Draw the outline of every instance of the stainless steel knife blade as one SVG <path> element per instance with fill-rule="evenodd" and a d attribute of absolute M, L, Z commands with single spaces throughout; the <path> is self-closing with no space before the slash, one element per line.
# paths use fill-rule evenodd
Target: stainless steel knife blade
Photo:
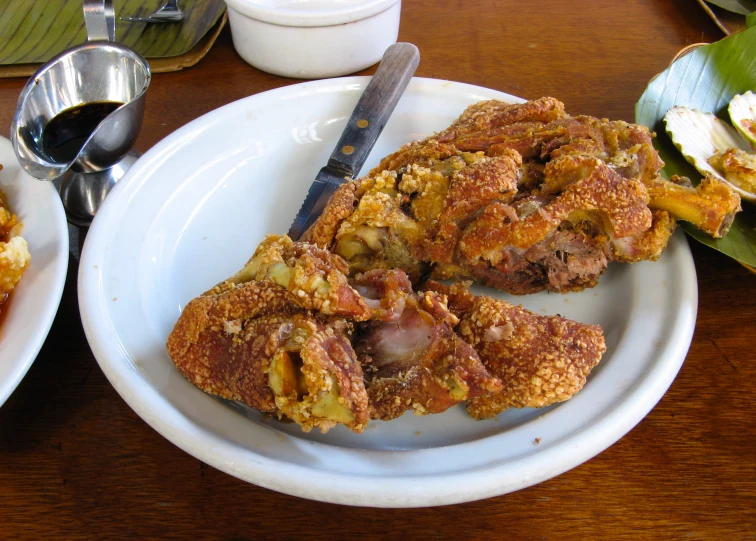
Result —
<path fill-rule="evenodd" d="M 338 187 L 346 181 L 350 177 L 343 175 L 334 174 L 327 165 L 320 170 L 310 187 L 307 195 L 294 222 L 291 227 L 288 234 L 293 240 L 297 240 L 312 224 L 320 216 L 328 201 Z"/>
<path fill-rule="evenodd" d="M 387 49 L 379 67 L 360 98 L 326 166 L 321 169 L 310 187 L 307 195 L 288 233 L 293 240 L 298 240 L 301 236 L 321 214 L 331 196 L 341 184 L 357 176 L 378 137 L 382 131 L 418 66 L 420 57 L 418 49 L 414 45 L 407 43 L 397 43 Z"/>

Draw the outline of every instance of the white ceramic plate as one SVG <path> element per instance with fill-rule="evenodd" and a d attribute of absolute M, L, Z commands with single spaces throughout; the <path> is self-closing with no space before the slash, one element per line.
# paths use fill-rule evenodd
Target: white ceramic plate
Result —
<path fill-rule="evenodd" d="M 101 367 L 118 392 L 145 421 L 182 449 L 219 469 L 250 482 L 301 497 L 353 505 L 399 507 L 441 505 L 489 497 L 526 487 L 573 468 L 608 447 L 638 423 L 663 395 L 683 363 L 693 332 L 697 303 L 695 272 L 685 237 L 677 233 L 659 262 L 611 266 L 597 289 L 567 295 L 541 294 L 514 299 L 531 310 L 603 325 L 609 350 L 581 393 L 569 402 L 542 410 L 511 410 L 489 421 L 473 421 L 460 406 L 436 416 L 416 417 L 410 413 L 392 422 L 372 422 L 362 435 L 338 426 L 327 434 L 301 432 L 297 425 L 280 423 L 239 405 L 211 397 L 184 380 L 165 352 L 164 342 L 187 301 L 240 269 L 265 234 L 286 232 L 316 172 L 326 162 L 368 78 L 352 77 L 299 84 L 243 99 L 209 113 L 175 132 L 146 153 L 117 185 L 98 214 L 86 240 L 79 273 L 79 302 L 86 334 Z M 412 81 L 375 148 L 365 170 L 402 144 L 446 127 L 468 104 L 487 98 L 519 100 L 499 92 L 457 83 L 417 78 Z"/>
<path fill-rule="evenodd" d="M 32 364 L 46 338 L 58 308 L 66 278 L 68 259 L 68 233 L 65 215 L 59 196 L 51 182 L 45 182 L 32 178 L 21 169 L 9 140 L 0 136 L 0 164 L 4 165 L 0 173 L 0 188 L 8 197 L 11 208 L 24 225 L 22 235 L 27 241 L 32 259 L 8 304 L 0 307 L 1 311 L 7 311 L 0 326 L 0 406 L 4 403 L 22 379 Z"/>

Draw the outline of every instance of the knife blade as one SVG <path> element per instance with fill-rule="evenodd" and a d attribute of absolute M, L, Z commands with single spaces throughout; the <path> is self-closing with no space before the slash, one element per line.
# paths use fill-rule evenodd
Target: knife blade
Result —
<path fill-rule="evenodd" d="M 329 199 L 340 185 L 357 176 L 418 66 L 420 57 L 417 47 L 409 43 L 396 43 L 387 49 L 375 74 L 360 98 L 337 144 L 326 165 L 319 171 L 310 187 L 306 197 L 288 233 L 293 240 L 298 240 L 301 236 L 321 214 Z"/>

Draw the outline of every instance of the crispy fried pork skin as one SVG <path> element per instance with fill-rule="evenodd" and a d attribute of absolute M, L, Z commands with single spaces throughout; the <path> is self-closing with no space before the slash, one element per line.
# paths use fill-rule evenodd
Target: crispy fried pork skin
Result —
<path fill-rule="evenodd" d="M 460 319 L 456 332 L 479 354 L 485 367 L 502 381 L 501 391 L 471 398 L 467 404 L 467 412 L 477 420 L 493 417 L 505 409 L 513 407 L 542 407 L 567 400 L 581 390 L 590 371 L 597 365 L 606 349 L 602 331 L 599 326 L 582 324 L 556 316 L 550 317 L 537 315 L 520 307 L 485 296 L 476 297 L 469 292 L 468 284 L 459 283 L 449 286 L 432 281 L 425 283 L 426 290 L 447 296 L 450 310 Z"/>
<path fill-rule="evenodd" d="M 184 376 L 202 390 L 296 422 L 306 431 L 317 428 L 325 432 L 339 423 L 360 433 L 371 419 L 391 420 L 412 409 L 416 414 L 438 413 L 467 400 L 473 416 L 483 418 L 505 407 L 541 406 L 568 398 L 581 387 L 589 370 L 600 359 L 599 342 L 603 345 L 600 329 L 555 318 L 545 318 L 487 297 L 475 297 L 462 285 L 448 287 L 431 281 L 421 294 L 414 291 L 409 277 L 403 270 L 378 268 L 347 278 L 348 264 L 337 255 L 312 244 L 291 241 L 288 237 L 268 236 L 240 272 L 188 303 L 167 340 L 168 353 Z M 533 390 L 535 377 L 543 377 L 548 368 L 552 377 Z M 363 231 L 366 246 L 375 245 L 381 239 Z M 506 197 L 506 190 L 495 188 L 488 191 Z M 519 335 L 514 338 L 506 333 L 512 329 Z"/>
<path fill-rule="evenodd" d="M 521 179 L 521 159 L 516 152 L 508 149 L 495 157 L 467 154 L 446 159 L 431 167 L 408 165 L 400 175 L 386 170 L 377 176 L 354 181 L 344 192 L 355 195 L 344 205 L 342 197 L 327 206 L 321 219 L 328 227 L 316 225 L 303 238 L 329 248 L 349 262 L 352 273 L 377 268 L 403 268 L 413 281 L 430 271 L 435 278 L 471 278 L 481 283 L 516 294 L 524 294 L 545 290 L 565 292 L 594 286 L 615 254 L 622 254 L 632 245 L 635 260 L 643 247 L 655 248 L 645 258 L 658 257 L 674 227 L 655 229 L 654 244 L 634 240 L 647 237 L 653 223 L 646 187 L 637 180 L 624 178 L 597 158 L 564 155 L 547 164 L 543 172 L 542 189 L 532 195 L 517 192 Z M 620 241 L 623 248 L 613 249 L 614 240 Z M 337 229 L 331 225 L 346 214 Z"/>
<path fill-rule="evenodd" d="M 563 104 L 552 98 L 545 98 L 515 105 L 493 100 L 472 104 L 449 128 L 426 139 L 410 143 L 384 159 L 368 176 L 342 186 L 304 239 L 333 251 L 348 260 L 351 274 L 377 268 L 403 268 L 414 282 L 423 277 L 471 279 L 519 295 L 545 290 L 557 292 L 577 291 L 596 284 L 610 261 L 632 262 L 658 259 L 675 229 L 675 219 L 687 220 L 714 237 L 724 236 L 740 206 L 739 196 L 725 183 L 708 178 L 696 189 L 681 185 L 679 179 L 665 180 L 659 175 L 663 164 L 652 144 L 653 134 L 643 126 L 565 113 Z"/>
<path fill-rule="evenodd" d="M 342 258 L 336 257 L 328 251 L 311 244 L 295 243 L 287 236 L 279 237 L 271 234 L 262 242 L 244 268 L 228 280 L 233 284 L 242 284 L 251 280 L 257 282 L 269 280 L 288 291 L 293 302 L 302 309 L 316 310 L 325 315 L 335 315 L 348 317 L 355 320 L 362 320 L 370 317 L 369 309 L 360 295 L 347 284 L 348 267 Z"/>
<path fill-rule="evenodd" d="M 473 396 L 501 389 L 501 382 L 486 371 L 474 350 L 453 332 L 459 320 L 446 308 L 445 299 L 428 292 L 422 298 L 413 292 L 411 283 L 404 271 L 379 269 L 358 276 L 350 283 L 346 280 L 347 264 L 342 258 L 312 244 L 292 242 L 288 237 L 267 237 L 244 268 L 231 278 L 188 303 L 167 341 L 168 353 L 184 376 L 204 391 L 232 400 L 240 400 L 256 409 L 298 422 L 306 432 L 316 427 L 325 432 L 339 423 L 361 433 L 370 418 L 390 419 L 411 408 L 418 413 L 438 413 Z"/>
<path fill-rule="evenodd" d="M 351 346 L 350 335 L 353 323 L 371 318 L 370 310 L 361 295 L 347 284 L 344 272 L 347 268 L 343 260 L 316 246 L 293 242 L 287 237 L 269 236 L 258 248 L 244 269 L 231 278 L 190 302 L 183 311 L 167 342 L 169 355 L 184 376 L 204 391 L 232 400 L 241 400 L 253 408 L 293 420 L 308 431 L 315 427 L 325 431 L 340 423 L 357 432 L 363 431 L 369 419 L 368 400 L 361 367 Z"/>
<path fill-rule="evenodd" d="M 381 306 L 376 308 L 377 319 L 359 324 L 354 344 L 364 371 L 369 398 L 371 418 L 385 420 L 396 418 L 410 408 L 417 414 L 439 413 L 465 400 L 500 390 L 503 383 L 490 375 L 481 362 L 477 353 L 453 331 L 459 320 L 447 309 L 445 297 L 427 291 L 421 298 L 412 292 L 410 283 L 401 271 L 374 270 L 357 276 L 354 282 L 356 288 L 381 301 Z"/>

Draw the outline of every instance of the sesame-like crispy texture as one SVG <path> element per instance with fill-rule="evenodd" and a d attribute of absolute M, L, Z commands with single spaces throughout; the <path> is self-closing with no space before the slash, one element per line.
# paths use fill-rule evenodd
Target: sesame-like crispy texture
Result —
<path fill-rule="evenodd" d="M 535 314 L 517 306 L 485 296 L 474 297 L 467 288 L 467 284 L 457 283 L 450 287 L 432 281 L 425 285 L 428 289 L 448 294 L 450 309 L 461 319 L 457 329 L 458 334 L 477 351 L 487 369 L 502 380 L 503 386 L 501 392 L 475 397 L 468 401 L 467 412 L 476 419 L 490 418 L 510 407 L 542 407 L 567 400 L 584 387 L 588 373 L 597 365 L 606 349 L 602 331 L 598 325 L 586 325 L 556 316 L 548 317 Z"/>
<path fill-rule="evenodd" d="M 351 274 L 377 268 L 403 268 L 414 282 L 425 276 L 473 279 L 518 295 L 545 290 L 567 292 L 594 286 L 610 261 L 632 262 L 658 259 L 675 227 L 674 219 L 684 219 L 716 237 L 725 235 L 741 205 L 738 195 L 727 185 L 707 178 L 696 190 L 660 178 L 662 162 L 652 143 L 653 135 L 646 127 L 619 121 L 565 114 L 563 103 L 550 97 L 517 105 L 493 100 L 473 104 L 448 128 L 421 141 L 411 142 L 382 160 L 367 176 L 342 187 L 304 238 L 343 256 L 349 262 Z"/>
<path fill-rule="evenodd" d="M 497 128 L 523 122 L 547 123 L 565 116 L 564 105 L 560 101 L 550 97 L 545 97 L 539 99 L 517 104 L 512 104 L 497 100 L 480 101 L 467 107 L 460 117 L 438 135 L 440 141 L 453 140 L 470 133 L 491 131 Z"/>
<path fill-rule="evenodd" d="M 406 273 L 398 269 L 375 269 L 346 280 L 347 263 L 315 245 L 272 236 L 263 241 L 242 271 L 188 303 L 167 340 L 168 353 L 184 376 L 202 390 L 232 400 L 239 400 L 258 410 L 297 422 L 305 432 L 318 427 L 324 432 L 339 423 L 358 433 L 364 430 L 370 418 L 391 420 L 411 408 L 416 414 L 438 413 L 464 401 L 497 400 L 508 384 L 492 371 L 509 376 L 493 361 L 486 367 L 492 346 L 469 331 L 469 320 L 484 321 L 491 305 L 504 315 L 506 304 L 484 297 L 473 297 L 464 287 L 436 285 L 416 294 Z M 518 362 L 526 364 L 543 353 L 545 337 L 537 333 L 516 346 Z M 327 304 L 317 295 L 323 287 L 345 287 L 347 301 L 324 295 L 334 303 Z M 513 321 L 546 321 L 514 307 Z M 565 341 L 568 333 L 555 326 L 549 330 Z M 553 318 L 568 330 L 581 326 Z M 379 185 L 386 190 L 396 190 L 395 182 Z M 573 360 L 578 364 L 584 361 L 579 354 Z"/>
<path fill-rule="evenodd" d="M 572 116 L 565 114 L 563 104 L 552 98 L 542 98 L 523 104 L 510 104 L 494 100 L 480 102 L 471 106 L 447 129 L 423 140 L 410 143 L 384 159 L 370 174 L 374 175 L 383 170 L 399 171 L 410 164 L 429 165 L 463 152 L 483 152 L 489 156 L 495 156 L 508 149 L 516 151 L 522 156 L 526 172 L 538 171 L 534 165 L 568 154 L 599 158 L 624 178 L 639 180 L 649 187 L 651 208 L 667 210 L 676 218 L 688 221 L 715 237 L 721 237 L 726 233 L 738 208 L 738 197 L 731 188 L 725 193 L 712 193 L 705 195 L 691 191 L 674 190 L 674 184 L 660 178 L 660 170 L 664 164 L 652 144 L 653 135 L 646 127 L 621 121 L 612 121 L 586 116 Z"/>
<path fill-rule="evenodd" d="M 361 321 L 372 317 L 367 302 L 346 282 L 347 265 L 341 258 L 321 248 L 307 243 L 294 243 L 287 237 L 270 236 L 263 241 L 242 271 L 193 300 L 186 306 L 166 342 L 169 355 L 185 377 L 205 391 L 232 400 L 240 400 L 258 410 L 290 418 L 307 430 L 317 426 L 324 432 L 339 422 L 358 432 L 363 430 L 369 418 L 361 368 L 350 345 L 351 324 L 336 316 L 348 317 L 352 321 Z M 305 375 L 302 384 L 294 383 L 300 370 Z"/>
<path fill-rule="evenodd" d="M 599 160 L 593 158 L 573 160 L 570 156 L 558 159 L 562 166 L 567 161 L 579 168 L 590 168 L 590 176 L 578 175 L 576 180 L 567 184 L 553 200 L 530 215 L 510 221 L 508 209 L 500 203 L 489 205 L 482 214 L 466 228 L 459 243 L 459 247 L 466 260 L 475 263 L 482 258 L 497 266 L 506 247 L 525 250 L 544 240 L 565 221 L 577 222 L 583 219 L 600 220 L 604 232 L 614 239 L 640 234 L 651 226 L 651 211 L 647 208 L 648 197 L 645 187 L 640 182 L 623 178 Z M 586 160 L 591 166 L 585 165 Z"/>
<path fill-rule="evenodd" d="M 357 199 L 355 193 L 359 185 L 357 182 L 347 182 L 339 187 L 331 197 L 327 204 L 327 208 L 313 226 L 308 229 L 299 240 L 321 246 L 329 247 L 332 241 L 335 237 L 341 222 L 352 214 L 357 203 Z"/>
<path fill-rule="evenodd" d="M 423 242 L 423 248 L 429 260 L 433 262 L 452 262 L 456 248 L 465 225 L 470 218 L 494 202 L 507 203 L 511 202 L 517 192 L 517 187 L 522 163 L 519 153 L 509 150 L 500 156 L 482 158 L 455 173 L 451 177 L 448 190 L 444 199 L 443 206 L 435 224 L 429 228 L 427 237 Z"/>
<path fill-rule="evenodd" d="M 239 400 L 258 410 L 294 420 L 307 432 L 316 426 L 325 432 L 338 422 L 319 411 L 317 405 L 318 401 L 333 390 L 337 392 L 337 399 L 352 415 L 341 421 L 357 433 L 363 431 L 369 419 L 366 394 L 362 382 L 362 371 L 347 337 L 348 325 L 342 320 L 320 321 L 302 314 L 269 316 L 249 321 L 244 325 L 227 325 L 221 330 L 206 325 L 196 332 L 196 328 L 202 325 L 203 304 L 207 305 L 208 297 L 200 297 L 189 304 L 169 337 L 167 345 L 170 356 L 183 375 L 203 391 L 231 400 Z M 302 369 L 307 390 L 298 397 L 296 388 L 293 395 L 275 395 L 269 384 L 271 358 L 282 352 L 296 352 L 303 363 Z M 190 344 L 185 341 L 188 336 L 197 336 Z"/>
<path fill-rule="evenodd" d="M 271 235 L 264 239 L 243 269 L 229 280 L 236 284 L 243 284 L 251 280 L 259 282 L 268 279 L 289 291 L 291 301 L 304 309 L 316 310 L 325 315 L 335 315 L 347 317 L 356 320 L 364 320 L 370 317 L 368 308 L 361 296 L 347 284 L 348 266 L 344 260 L 325 249 L 305 242 L 295 243 L 287 236 L 282 237 Z"/>
<path fill-rule="evenodd" d="M 611 244 L 614 260 L 626 263 L 632 263 L 647 260 L 655 261 L 660 257 L 676 227 L 676 221 L 667 211 L 659 210 L 652 210 L 652 224 L 650 228 L 637 235 L 614 239 Z"/>
<path fill-rule="evenodd" d="M 337 424 L 342 423 L 355 432 L 362 432 L 369 422 L 368 398 L 364 387 L 362 370 L 349 339 L 349 324 L 343 320 L 320 321 L 297 314 L 291 321 L 289 335 L 270 335 L 267 353 L 285 351 L 289 354 L 296 351 L 302 363 L 300 370 L 304 377 L 305 389 L 292 388 L 290 394 L 275 394 L 275 402 L 280 414 L 294 420 L 307 432 L 314 428 L 320 428 L 324 433 Z"/>
<path fill-rule="evenodd" d="M 175 365 L 188 380 L 204 391 L 231 400 L 240 400 L 261 412 L 276 412 L 273 394 L 268 387 L 266 371 L 269 357 L 265 355 L 267 339 L 279 332 L 289 319 L 286 315 L 268 317 L 256 320 L 244 329 L 246 340 L 237 337 L 242 328 L 228 327 L 236 333 L 214 328 L 209 324 L 208 312 L 212 305 L 212 297 L 198 297 L 187 305 L 167 341 L 168 352 Z"/>
<path fill-rule="evenodd" d="M 374 176 L 385 170 L 397 171 L 406 166 L 412 164 L 426 167 L 465 151 L 487 150 L 493 144 L 477 144 L 493 132 L 516 133 L 519 138 L 526 138 L 521 134 L 529 128 L 535 131 L 548 122 L 561 118 L 564 114 L 564 105 L 556 99 L 547 97 L 520 104 L 512 104 L 497 100 L 482 101 L 471 105 L 462 114 L 449 128 L 424 140 L 411 142 L 385 158 L 367 175 Z M 459 142 L 462 140 L 469 141 L 467 145 Z M 510 125 L 515 125 L 514 129 L 508 129 Z"/>

